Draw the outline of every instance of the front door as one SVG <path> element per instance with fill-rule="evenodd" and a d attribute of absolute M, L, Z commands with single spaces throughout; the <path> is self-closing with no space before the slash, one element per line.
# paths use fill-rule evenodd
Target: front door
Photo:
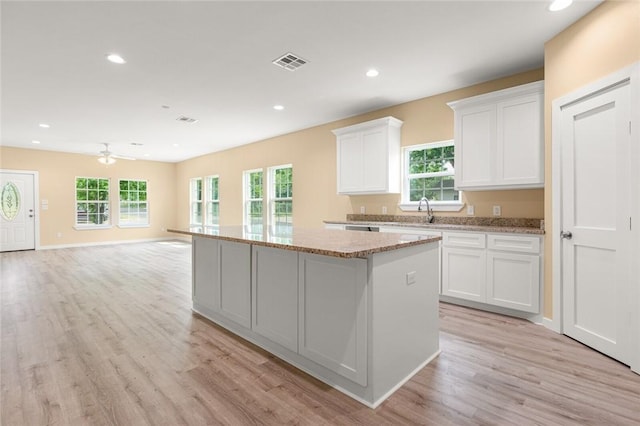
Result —
<path fill-rule="evenodd" d="M 33 173 L 7 172 L 0 172 L 0 251 L 10 251 L 35 249 L 35 191 L 34 185 L 35 181 Z"/>
<path fill-rule="evenodd" d="M 631 364 L 632 348 L 631 323 L 633 306 L 630 276 L 630 165 L 631 151 L 630 120 L 630 84 L 627 80 L 561 108 L 562 178 L 562 253 L 563 323 L 564 333 L 589 346 L 626 364 Z"/>

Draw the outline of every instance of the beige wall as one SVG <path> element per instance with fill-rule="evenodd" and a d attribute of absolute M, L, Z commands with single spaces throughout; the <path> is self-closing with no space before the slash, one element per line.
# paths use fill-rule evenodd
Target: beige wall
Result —
<path fill-rule="evenodd" d="M 548 235 L 558 231 L 553 225 L 552 220 L 551 127 L 551 104 L 553 100 L 635 62 L 640 60 L 640 1 L 606 1 L 585 17 L 545 44 L 545 166 L 546 170 L 545 201 L 545 222 Z M 551 238 L 545 238 L 545 317 L 552 318 L 552 273 L 553 272 Z"/>
<path fill-rule="evenodd" d="M 175 221 L 176 166 L 172 163 L 166 163 L 146 161 L 131 161 L 119 160 L 116 164 L 107 166 L 100 164 L 95 156 L 91 156 L 36 150 L 0 147 L 0 168 L 5 169 L 39 171 L 39 198 L 48 200 L 48 210 L 39 210 L 40 220 L 40 246 L 70 245 L 167 237 L 171 235 L 161 230 L 174 225 Z M 121 178 L 126 179 L 145 179 L 149 181 L 148 192 L 151 226 L 147 228 L 130 228 L 122 229 L 116 226 L 103 230 L 75 230 L 75 180 L 76 176 L 106 177 L 111 179 L 111 198 L 117 200 L 117 180 Z M 117 220 L 117 203 L 111 203 L 112 219 Z M 39 208 L 40 201 L 35 201 Z"/>
<path fill-rule="evenodd" d="M 402 146 L 453 139 L 453 112 L 445 103 L 455 100 L 543 79 L 543 70 L 539 69 L 490 82 L 422 99 L 351 118 L 277 137 L 226 151 L 214 153 L 177 164 L 177 205 L 182 206 L 177 215 L 178 226 L 188 226 L 188 183 L 190 178 L 216 174 L 220 176 L 220 212 L 222 225 L 237 225 L 242 223 L 242 171 L 284 164 L 293 164 L 294 182 L 294 225 L 300 227 L 322 227 L 324 220 L 344 220 L 347 213 L 360 212 L 360 207 L 364 206 L 367 213 L 382 213 L 382 207 L 386 206 L 390 214 L 403 214 L 397 207 L 401 195 L 363 196 L 341 196 L 336 194 L 336 141 L 330 130 L 386 116 L 393 116 L 403 121 L 402 132 Z M 544 213 L 543 189 L 533 190 L 476 192 L 464 194 L 463 200 L 475 206 L 476 216 L 490 216 L 492 206 L 497 203 L 501 204 L 503 216 L 542 218 Z M 466 215 L 463 210 L 459 215 Z"/>

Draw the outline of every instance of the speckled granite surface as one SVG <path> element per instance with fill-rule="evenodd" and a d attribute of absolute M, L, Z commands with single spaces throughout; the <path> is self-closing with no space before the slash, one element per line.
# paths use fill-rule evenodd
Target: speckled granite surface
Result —
<path fill-rule="evenodd" d="M 348 232 L 337 230 L 294 228 L 293 233 L 288 235 L 274 234 L 267 232 L 253 233 L 243 226 L 235 226 L 227 227 L 223 226 L 212 228 L 194 227 L 186 229 L 168 229 L 168 232 L 251 244 L 343 258 L 365 258 L 372 254 L 389 251 L 411 246 L 436 242 L 442 238 L 424 236 L 370 232 Z"/>
<path fill-rule="evenodd" d="M 426 229 L 443 230 L 453 230 L 485 232 L 516 233 L 542 235 L 544 232 L 543 220 L 539 219 L 519 218 L 485 217 L 450 217 L 436 216 L 433 223 L 426 223 L 425 216 L 415 215 L 385 215 L 347 214 L 347 221 L 325 221 L 325 223 L 332 224 L 344 224 L 380 226 L 396 226 L 417 227 Z"/>

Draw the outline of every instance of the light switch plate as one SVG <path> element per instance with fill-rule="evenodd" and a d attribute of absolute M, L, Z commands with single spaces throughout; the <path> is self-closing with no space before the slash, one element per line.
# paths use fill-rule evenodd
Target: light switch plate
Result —
<path fill-rule="evenodd" d="M 360 208 L 360 214 L 365 214 L 365 208 L 366 207 L 362 206 Z"/>
<path fill-rule="evenodd" d="M 467 208 L 467 215 L 475 215 L 475 209 L 473 205 L 468 205 Z"/>
<path fill-rule="evenodd" d="M 407 285 L 410 285 L 415 283 L 416 281 L 416 273 L 415 271 L 411 271 L 406 274 L 406 281 Z"/>
<path fill-rule="evenodd" d="M 387 208 L 386 206 L 382 206 L 382 214 L 387 214 Z"/>
<path fill-rule="evenodd" d="M 493 215 L 496 216 L 501 216 L 501 206 L 497 205 L 495 206 L 493 206 Z"/>

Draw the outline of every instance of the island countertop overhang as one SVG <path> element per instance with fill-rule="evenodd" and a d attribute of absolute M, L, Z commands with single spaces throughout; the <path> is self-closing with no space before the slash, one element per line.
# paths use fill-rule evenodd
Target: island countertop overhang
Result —
<path fill-rule="evenodd" d="M 168 229 L 169 232 L 198 237 L 210 238 L 309 253 L 344 258 L 366 258 L 371 255 L 417 245 L 427 244 L 439 241 L 441 237 L 406 234 L 379 233 L 309 228 L 293 228 L 292 232 L 284 234 L 267 231 L 256 233 L 243 226 L 222 226 L 218 227 L 192 227 L 184 229 Z"/>

